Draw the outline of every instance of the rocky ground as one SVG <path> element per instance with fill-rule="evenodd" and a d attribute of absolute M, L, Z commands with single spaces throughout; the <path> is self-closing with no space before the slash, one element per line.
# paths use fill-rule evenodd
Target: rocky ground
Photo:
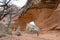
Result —
<path fill-rule="evenodd" d="M 27 33 L 24 31 L 20 32 L 23 34 L 20 36 L 12 35 L 8 35 L 5 37 L 0 38 L 0 40 L 60 40 L 60 32 L 58 31 L 48 31 L 40 32 L 39 36 L 38 36 L 35 34 L 31 34 Z"/>

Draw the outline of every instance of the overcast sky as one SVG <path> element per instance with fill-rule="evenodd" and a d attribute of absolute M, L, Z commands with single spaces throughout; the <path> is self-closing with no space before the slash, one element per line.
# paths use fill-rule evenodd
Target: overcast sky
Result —
<path fill-rule="evenodd" d="M 18 7 L 23 7 L 27 2 L 27 0 L 11 0 L 9 4 L 9 5 L 13 5 L 12 4 L 17 6 Z M 6 0 L 0 0 L 0 2 L 4 2 Z M 0 3 L 0 5 L 3 5 L 5 3 Z M 7 0 L 7 1 L 8 1 L 9 0 Z"/>

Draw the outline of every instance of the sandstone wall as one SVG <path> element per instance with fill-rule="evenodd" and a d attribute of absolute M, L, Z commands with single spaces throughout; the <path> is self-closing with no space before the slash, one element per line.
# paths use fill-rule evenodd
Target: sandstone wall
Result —
<path fill-rule="evenodd" d="M 51 9 L 42 9 L 40 13 L 42 13 L 38 15 L 36 20 L 35 21 L 36 25 L 42 29 L 43 30 L 47 30 L 54 29 L 59 26 L 60 26 L 60 14 Z"/>
<path fill-rule="evenodd" d="M 42 9 L 33 8 L 28 10 L 23 16 L 19 17 L 19 19 L 15 21 L 17 22 L 14 24 L 15 26 L 11 28 L 15 30 L 18 26 L 18 24 L 21 28 L 21 30 L 25 30 L 26 26 L 26 22 L 27 23 L 31 21 L 35 21 L 35 24 L 39 27 L 41 28 L 39 29 L 45 30 L 54 29 L 57 25 L 58 27 L 60 23 L 59 19 L 60 21 L 60 16 L 59 18 L 60 14 L 59 15 L 60 11 L 59 13 L 56 11 L 54 11 L 56 8 L 58 4 L 56 2 L 54 3 L 55 2 L 50 3 L 46 2 L 48 3 L 42 3 L 44 2 L 39 3 L 39 2 L 34 6 L 38 6 L 37 7 Z M 54 10 L 53 11 L 53 9 L 54 9 Z"/>
<path fill-rule="evenodd" d="M 40 13 L 40 9 L 31 9 L 27 11 L 27 13 L 22 16 L 17 20 L 16 21 L 16 25 L 20 25 L 21 29 L 24 30 L 26 26 L 26 24 L 32 21 L 34 21 L 39 14 Z"/>
<path fill-rule="evenodd" d="M 35 21 L 35 24 L 39 27 L 44 30 L 48 30 L 54 28 L 56 27 L 54 26 L 58 26 L 60 23 L 59 19 L 60 21 L 60 16 L 59 18 L 60 14 L 59 15 L 60 12 L 54 11 L 55 10 L 57 6 L 56 1 L 54 5 L 53 3 L 55 2 L 51 3 L 47 3 L 49 2 L 45 3 L 41 2 L 41 4 L 38 0 L 34 7 L 36 6 L 38 8 L 34 8 L 27 10 L 27 12 L 25 14 L 20 17 L 18 18 L 20 19 L 15 20 L 16 24 L 15 22 L 11 27 L 14 31 L 19 25 L 21 29 L 21 30 L 25 30 L 26 26 L 26 22 L 27 23 L 31 21 Z M 53 11 L 53 9 L 54 9 L 54 10 Z M 3 21 L 4 21 L 4 20 L 3 19 Z M 2 22 L 2 21 L 1 20 L 1 22 Z"/>

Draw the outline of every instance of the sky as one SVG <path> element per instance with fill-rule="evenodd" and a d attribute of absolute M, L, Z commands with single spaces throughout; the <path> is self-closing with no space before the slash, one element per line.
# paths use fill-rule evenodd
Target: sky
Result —
<path fill-rule="evenodd" d="M 17 6 L 18 7 L 23 7 L 27 2 L 27 0 L 13 0 L 9 3 L 12 5 L 12 4 Z"/>
<path fill-rule="evenodd" d="M 12 5 L 12 4 L 18 7 L 23 7 L 27 2 L 27 0 L 11 0 L 8 5 Z M 5 0 L 0 0 L 0 2 L 4 2 Z M 4 3 L 0 3 L 0 5 L 4 5 Z M 10 0 L 7 0 L 8 1 Z"/>

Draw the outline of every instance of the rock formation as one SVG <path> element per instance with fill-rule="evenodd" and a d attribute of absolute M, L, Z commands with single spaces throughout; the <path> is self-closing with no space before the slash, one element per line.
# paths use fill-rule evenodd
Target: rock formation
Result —
<path fill-rule="evenodd" d="M 8 27 L 1 23 L 0 24 L 0 37 L 7 36 L 5 35 L 10 34 L 11 36 L 12 32 L 8 29 Z"/>
<path fill-rule="evenodd" d="M 15 30 L 16 28 L 17 30 L 17 26 L 20 25 L 21 26 L 21 30 L 25 30 L 26 26 L 26 23 L 29 23 L 31 21 L 35 21 L 35 24 L 42 29 L 46 29 L 47 27 L 50 29 L 53 27 L 55 26 L 53 25 L 59 25 L 59 21 L 60 19 L 59 18 L 60 14 L 56 11 L 55 10 L 59 2 L 59 0 L 57 1 L 58 0 L 54 0 L 54 3 L 53 0 L 47 0 L 43 1 L 45 0 L 39 1 L 40 0 L 35 1 L 37 0 L 31 0 L 33 1 L 29 4 L 31 4 L 31 8 L 29 8 L 25 14 L 19 17 L 19 19 L 15 20 L 16 24 L 15 22 L 14 24 L 11 28 Z M 33 4 L 35 5 L 32 5 Z M 47 30 L 48 30 L 49 29 L 47 29 Z"/>

